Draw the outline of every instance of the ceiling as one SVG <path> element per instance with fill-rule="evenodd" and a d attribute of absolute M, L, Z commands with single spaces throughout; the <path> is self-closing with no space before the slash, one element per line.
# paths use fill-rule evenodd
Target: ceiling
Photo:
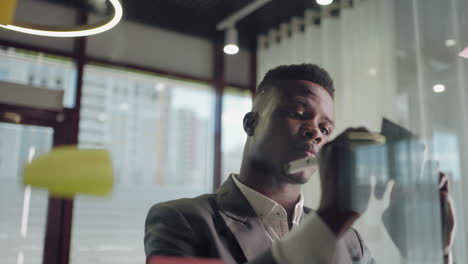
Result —
<path fill-rule="evenodd" d="M 124 10 L 125 19 L 131 21 L 159 27 L 212 40 L 223 36 L 220 32 L 216 30 L 216 24 L 236 11 L 250 3 L 254 2 L 254 0 L 121 0 Z M 294 16 L 303 16 L 305 9 L 319 9 L 314 0 L 273 0 L 267 4 L 242 20 L 238 23 L 240 45 L 245 48 L 254 49 L 256 36 L 260 33 L 265 32 L 269 29 L 279 25 L 282 21 L 287 21 Z M 96 4 L 102 3 L 106 0 L 36 0 L 43 1 L 52 2 L 77 8 L 84 8 L 89 11 L 100 12 L 107 12 L 104 10 L 99 11 L 95 8 Z"/>

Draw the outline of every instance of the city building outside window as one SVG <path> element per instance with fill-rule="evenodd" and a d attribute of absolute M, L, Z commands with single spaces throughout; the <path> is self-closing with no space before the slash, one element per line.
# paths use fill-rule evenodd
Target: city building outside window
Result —
<path fill-rule="evenodd" d="M 91 263 L 144 263 L 142 235 L 146 214 L 151 206 L 158 202 L 185 197 L 192 197 L 212 191 L 213 179 L 214 95 L 214 89 L 206 84 L 171 79 L 120 68 L 112 68 L 96 65 L 85 65 L 80 112 L 79 148 L 103 148 L 110 151 L 112 159 L 115 179 L 113 192 L 109 197 L 99 198 L 84 196 L 76 196 L 74 206 L 70 264 Z"/>

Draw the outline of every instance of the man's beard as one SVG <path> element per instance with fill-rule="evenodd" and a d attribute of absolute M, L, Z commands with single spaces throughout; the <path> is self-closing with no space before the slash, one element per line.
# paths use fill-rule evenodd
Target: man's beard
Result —
<path fill-rule="evenodd" d="M 284 168 L 284 164 L 273 165 L 273 162 L 258 158 L 252 157 L 250 161 L 250 166 L 252 170 L 256 173 L 263 174 L 268 174 L 275 175 L 275 179 L 277 182 L 293 184 L 298 184 L 302 185 L 308 182 L 313 173 L 315 173 L 316 169 L 312 171 L 304 171 L 293 174 L 287 174 Z M 303 174 L 311 174 L 308 176 Z"/>

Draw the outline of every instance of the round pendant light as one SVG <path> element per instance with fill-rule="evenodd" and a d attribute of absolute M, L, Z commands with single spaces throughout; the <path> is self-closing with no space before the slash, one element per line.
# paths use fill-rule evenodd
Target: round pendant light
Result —
<path fill-rule="evenodd" d="M 122 18 L 123 14 L 123 9 L 121 3 L 117 0 L 109 0 L 114 9 L 113 16 L 103 21 L 97 23 L 91 24 L 68 27 L 62 26 L 50 26 L 36 25 L 19 22 L 15 22 L 14 24 L 4 25 L 0 24 L 0 27 L 11 30 L 23 33 L 42 36 L 55 37 L 80 37 L 93 35 L 97 34 L 102 33 L 114 27 L 119 23 Z"/>

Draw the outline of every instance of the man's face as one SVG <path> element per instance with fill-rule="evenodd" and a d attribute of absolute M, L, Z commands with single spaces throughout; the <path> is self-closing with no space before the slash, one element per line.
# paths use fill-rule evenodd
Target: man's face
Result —
<path fill-rule="evenodd" d="M 309 156 L 316 156 L 321 147 L 328 142 L 329 137 L 333 130 L 335 117 L 333 100 L 329 93 L 321 86 L 312 82 L 304 80 L 275 81 L 274 87 L 270 87 L 264 96 L 268 96 L 268 100 L 258 110 L 258 122 L 250 139 L 252 143 L 250 151 L 252 160 L 258 160 L 270 167 L 280 169 L 288 162 Z M 282 173 L 273 173 L 279 176 L 278 180 L 302 184 L 307 181 L 316 169 L 309 170 L 291 175 L 286 175 Z"/>

